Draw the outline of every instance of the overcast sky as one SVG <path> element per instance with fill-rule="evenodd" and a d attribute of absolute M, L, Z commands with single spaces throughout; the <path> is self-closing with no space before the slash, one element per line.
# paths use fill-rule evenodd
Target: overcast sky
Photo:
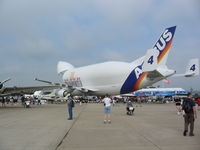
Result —
<path fill-rule="evenodd" d="M 0 69 L 0 80 L 3 80 L 9 76 L 13 80 L 6 84 L 8 86 L 31 86 L 41 84 L 33 80 L 36 77 L 57 82 L 62 80 L 58 76 L 56 70 L 58 60 L 66 61 L 72 64 L 76 67 L 113 60 L 130 62 L 144 55 L 147 49 L 152 48 L 164 29 L 176 25 L 177 27 L 167 64 L 170 69 L 174 69 L 179 73 L 185 72 L 186 65 L 191 58 L 200 58 L 200 52 L 199 48 L 200 40 L 200 4 L 199 0 L 168 0 L 164 1 L 156 0 L 64 0 L 0 0 Z M 165 83 L 165 87 L 181 87 L 187 89 L 200 89 L 200 76 L 193 78 L 170 78 L 173 82 L 167 86 Z"/>

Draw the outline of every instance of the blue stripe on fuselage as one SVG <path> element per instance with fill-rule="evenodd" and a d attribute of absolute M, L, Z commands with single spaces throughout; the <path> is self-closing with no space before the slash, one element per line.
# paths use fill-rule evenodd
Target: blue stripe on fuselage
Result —
<path fill-rule="evenodd" d="M 130 74 L 122 86 L 120 92 L 120 94 L 123 94 L 133 92 L 133 91 L 138 89 L 140 85 L 140 84 L 145 76 L 145 74 L 142 78 L 142 75 L 145 73 L 143 72 L 138 73 L 137 70 L 142 70 L 142 68 L 143 62 L 142 64 L 136 67 Z M 159 39 L 156 43 L 153 48 L 159 50 L 158 63 L 159 63 L 167 52 L 170 47 L 170 42 L 172 42 L 176 28 L 176 26 L 172 26 L 174 27 L 167 28 L 162 34 Z"/>
<path fill-rule="evenodd" d="M 136 84 L 138 79 L 139 79 L 142 74 L 139 75 L 139 78 L 137 78 L 136 73 L 136 68 L 140 69 L 141 71 L 142 69 L 143 62 L 142 64 L 138 66 L 135 68 L 134 69 L 129 75 L 128 77 L 122 86 L 120 92 L 120 94 L 124 94 L 129 93 L 134 91 L 134 88 Z"/>

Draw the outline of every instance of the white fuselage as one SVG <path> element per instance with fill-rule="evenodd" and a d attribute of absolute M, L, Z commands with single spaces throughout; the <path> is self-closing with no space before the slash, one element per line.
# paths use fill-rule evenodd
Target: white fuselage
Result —
<path fill-rule="evenodd" d="M 121 62 L 108 62 L 96 64 L 78 68 L 74 68 L 71 64 L 64 62 L 59 62 L 57 69 L 58 73 L 63 73 L 63 78 L 64 82 L 68 85 L 68 89 L 66 89 L 66 93 L 69 93 L 73 95 L 85 94 L 88 95 L 104 95 L 108 94 L 111 95 L 126 94 L 145 87 L 165 78 L 175 73 L 175 71 L 169 69 L 165 66 L 167 58 L 169 49 L 172 43 L 172 40 L 175 32 L 176 26 L 165 29 L 164 31 L 154 46 L 152 50 L 148 50 L 146 55 L 138 59 L 131 63 Z"/>
<path fill-rule="evenodd" d="M 91 65 L 78 68 L 74 68 L 65 72 L 63 76 L 63 79 L 66 84 L 70 86 L 86 89 L 92 91 L 91 95 L 103 95 L 107 94 L 114 95 L 122 94 L 132 92 L 135 90 L 145 87 L 150 84 L 154 83 L 155 80 L 151 81 L 149 81 L 144 78 L 142 79 L 140 83 L 138 83 L 137 87 L 134 87 L 141 75 L 141 71 L 138 72 L 138 67 L 142 62 L 142 57 L 140 60 L 136 60 L 136 61 L 132 63 L 120 62 L 108 62 Z M 134 84 L 123 87 L 124 84 L 128 77 L 131 76 L 131 72 L 133 75 L 133 80 L 132 78 Z M 74 93 L 76 95 L 82 94 L 82 92 L 75 90 Z M 125 88 L 125 90 L 121 89 Z"/>

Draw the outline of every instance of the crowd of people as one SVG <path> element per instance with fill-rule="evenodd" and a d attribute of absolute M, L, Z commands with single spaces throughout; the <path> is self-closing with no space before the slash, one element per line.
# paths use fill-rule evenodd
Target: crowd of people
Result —
<path fill-rule="evenodd" d="M 144 97 L 125 97 L 119 98 L 115 97 L 111 97 L 107 94 L 104 98 L 100 97 L 93 97 L 92 99 L 88 100 L 81 98 L 75 99 L 71 96 L 70 95 L 67 101 L 69 115 L 68 120 L 73 120 L 73 108 L 75 104 L 76 103 L 80 103 L 80 106 L 83 103 L 93 102 L 94 103 L 103 103 L 104 105 L 103 110 L 104 114 L 104 118 L 103 122 L 106 124 L 107 123 L 111 124 L 111 114 L 112 106 L 115 106 L 116 103 L 120 103 L 121 102 L 127 105 L 126 106 L 127 115 L 133 115 L 135 108 L 139 106 L 142 107 L 142 103 L 146 103 L 150 101 L 150 98 Z M 177 114 L 179 115 L 183 115 L 184 119 L 184 130 L 183 135 L 186 136 L 188 131 L 188 127 L 190 127 L 190 131 L 189 134 L 190 136 L 194 136 L 194 122 L 197 117 L 197 110 L 200 110 L 200 97 L 195 97 L 190 93 L 188 93 L 187 97 L 176 97 L 175 96 L 173 100 L 168 98 L 166 100 L 174 102 L 177 110 Z M 11 96 L 9 97 L 0 97 L 0 102 L 2 103 L 2 107 L 6 107 L 6 104 L 10 104 L 13 105 L 17 103 L 19 103 L 25 107 L 30 107 L 30 104 L 41 104 L 40 100 L 31 98 L 30 97 L 20 96 Z"/>
<path fill-rule="evenodd" d="M 187 97 L 181 97 L 183 98 L 177 97 L 174 98 L 174 102 L 176 106 L 178 115 L 182 114 L 184 118 L 184 128 L 183 135 L 186 136 L 188 131 L 189 131 L 189 136 L 194 136 L 194 122 L 196 118 L 197 120 L 197 108 L 200 108 L 200 97 L 193 98 L 193 95 L 190 93 L 188 93 Z M 112 98 L 108 95 L 106 95 L 100 102 L 103 103 L 104 120 L 103 121 L 104 124 L 108 123 L 109 125 L 111 122 L 111 115 L 112 105 L 114 106 L 116 102 L 120 102 L 117 98 Z M 124 101 L 120 101 L 126 104 L 127 115 L 133 115 L 133 113 L 135 109 L 135 107 L 140 106 L 142 102 L 140 97 L 138 101 L 134 101 L 134 99 L 128 98 L 127 98 L 122 100 Z M 74 100 L 73 101 L 73 97 L 70 97 L 68 101 L 68 108 L 69 116 L 68 120 L 72 120 L 73 118 L 73 110 L 74 104 L 72 103 Z M 98 102 L 99 104 L 99 99 L 98 98 Z M 190 130 L 187 129 L 190 127 Z"/>
<path fill-rule="evenodd" d="M 0 97 L 0 102 L 2 103 L 2 107 L 6 107 L 6 105 L 12 105 L 10 106 L 18 105 L 18 104 L 23 106 L 26 107 L 28 103 L 30 107 L 30 103 L 32 105 L 38 104 L 36 105 L 41 105 L 41 101 L 40 99 L 36 99 L 32 97 L 22 95 L 20 96 L 4 96 Z"/>

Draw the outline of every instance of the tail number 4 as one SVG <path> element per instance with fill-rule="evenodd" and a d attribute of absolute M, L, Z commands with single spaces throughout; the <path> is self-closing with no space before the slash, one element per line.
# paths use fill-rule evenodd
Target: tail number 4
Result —
<path fill-rule="evenodd" d="M 195 64 L 193 64 L 190 69 L 190 70 L 195 71 Z"/>
<path fill-rule="evenodd" d="M 152 65 L 153 63 L 153 56 L 151 56 L 148 61 L 148 63 Z"/>

